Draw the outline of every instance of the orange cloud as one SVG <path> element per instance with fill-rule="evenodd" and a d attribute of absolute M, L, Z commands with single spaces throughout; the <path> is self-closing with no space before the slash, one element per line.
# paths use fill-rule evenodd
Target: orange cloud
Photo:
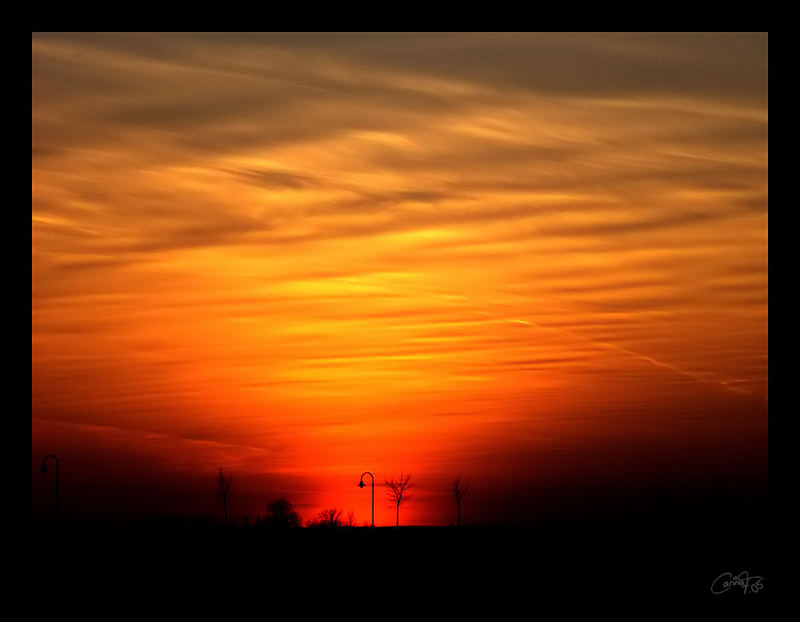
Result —
<path fill-rule="evenodd" d="M 77 440 L 90 425 L 153 434 L 118 439 L 125 449 L 187 436 L 222 445 L 232 465 L 241 446 L 264 448 L 264 456 L 240 466 L 252 475 L 281 472 L 302 478 L 307 509 L 362 502 L 352 480 L 365 469 L 413 473 L 430 492 L 456 465 L 463 474 L 516 468 L 515 456 L 598 446 L 601 437 L 651 442 L 661 433 L 679 448 L 714 429 L 738 451 L 743 438 L 764 447 L 767 394 L 767 164 L 766 35 L 81 35 L 35 34 L 33 40 L 33 421 L 63 422 Z M 409 515 L 425 522 L 447 522 L 431 509 Z M 212 472 L 221 456 L 207 455 Z"/>

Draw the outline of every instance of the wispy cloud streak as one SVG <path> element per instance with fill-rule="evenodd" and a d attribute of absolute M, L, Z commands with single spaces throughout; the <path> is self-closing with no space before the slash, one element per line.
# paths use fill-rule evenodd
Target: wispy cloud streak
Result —
<path fill-rule="evenodd" d="M 752 420 L 764 417 L 767 395 L 767 49 L 765 34 L 262 34 L 40 34 L 33 36 L 33 416 L 79 423 L 149 429 L 178 438 L 188 434 L 235 445 L 279 447 L 283 468 L 345 472 L 351 460 L 420 461 L 510 419 L 524 437 L 568 442 L 561 427 L 579 410 L 583 429 L 594 430 L 598 422 L 580 408 L 581 399 L 604 404 L 604 412 L 702 403 L 709 426 L 734 396 L 752 405 Z M 550 417 L 531 417 L 530 403 Z M 621 434 L 628 420 L 611 416 Z"/>

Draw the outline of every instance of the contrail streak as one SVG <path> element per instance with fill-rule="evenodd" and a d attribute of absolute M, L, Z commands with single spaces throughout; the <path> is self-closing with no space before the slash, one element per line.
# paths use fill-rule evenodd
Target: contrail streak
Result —
<path fill-rule="evenodd" d="M 567 334 L 573 337 L 593 344 L 624 353 L 630 356 L 657 366 L 662 367 L 699 383 L 715 385 L 719 385 L 731 391 L 750 396 L 754 396 L 754 394 L 740 387 L 732 385 L 729 381 L 717 379 L 711 379 L 682 369 L 674 365 L 609 342 L 599 341 L 583 335 L 577 334 L 567 329 L 560 327 L 547 326 L 526 320 L 510 319 L 504 321 L 519 324 L 553 330 Z"/>

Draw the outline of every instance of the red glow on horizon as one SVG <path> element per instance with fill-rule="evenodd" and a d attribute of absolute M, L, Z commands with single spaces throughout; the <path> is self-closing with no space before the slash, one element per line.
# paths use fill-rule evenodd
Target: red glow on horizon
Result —
<path fill-rule="evenodd" d="M 765 472 L 768 352 L 766 35 L 443 35 L 322 37 L 37 33 L 33 38 L 32 463 L 48 452 L 64 454 L 65 500 L 74 495 L 73 511 L 96 502 L 134 512 L 217 512 L 213 481 L 220 466 L 233 475 L 232 513 L 254 516 L 273 498 L 287 497 L 306 520 L 333 506 L 362 524 L 369 519 L 369 492 L 355 485 L 365 469 L 376 473 L 375 523 L 394 524 L 382 480 L 410 472 L 413 494 L 401 512 L 401 524 L 447 524 L 456 521 L 447 486 L 456 476 L 471 480 L 482 521 L 505 511 L 488 500 L 501 481 L 507 494 L 530 495 L 568 483 L 725 474 L 741 455 L 739 468 Z M 50 483 L 34 477 L 34 511 L 46 511 Z"/>

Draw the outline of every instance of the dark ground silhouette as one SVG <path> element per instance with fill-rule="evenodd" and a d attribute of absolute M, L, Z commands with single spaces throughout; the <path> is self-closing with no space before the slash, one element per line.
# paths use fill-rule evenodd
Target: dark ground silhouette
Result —
<path fill-rule="evenodd" d="M 204 586 L 234 590 L 242 599 L 274 598 L 285 588 L 309 590 L 320 583 L 344 602 L 364 598 L 369 586 L 386 586 L 399 581 L 421 599 L 426 594 L 441 598 L 446 585 L 457 585 L 462 598 L 498 600 L 498 608 L 511 601 L 533 603 L 556 596 L 586 602 L 648 603 L 654 605 L 699 603 L 709 606 L 762 607 L 770 597 L 772 568 L 768 561 L 771 539 L 766 493 L 722 491 L 715 495 L 641 498 L 639 504 L 608 507 L 602 512 L 588 500 L 575 499 L 541 513 L 541 518 L 519 526 L 406 527 L 270 528 L 264 520 L 232 521 L 228 530 L 221 527 L 220 518 L 182 517 L 123 524 L 60 521 L 58 526 L 45 519 L 32 522 L 31 567 L 53 567 L 47 582 L 56 582 L 67 592 L 90 585 L 113 595 L 133 584 L 144 590 L 202 593 Z M 761 592 L 745 594 L 740 586 L 716 595 L 710 591 L 714 580 L 724 573 L 742 573 L 763 577 Z"/>

